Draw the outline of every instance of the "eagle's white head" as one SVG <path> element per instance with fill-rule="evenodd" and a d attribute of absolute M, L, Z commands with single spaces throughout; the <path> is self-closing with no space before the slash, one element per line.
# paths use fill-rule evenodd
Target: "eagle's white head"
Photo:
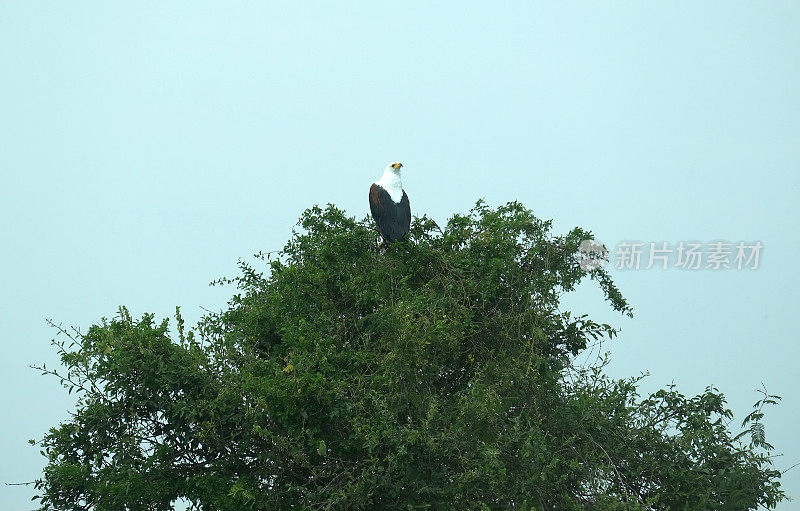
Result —
<path fill-rule="evenodd" d="M 392 162 L 386 166 L 383 175 L 380 180 L 375 183 L 384 188 L 390 195 L 393 201 L 397 203 L 401 200 L 403 192 L 402 188 L 401 175 L 402 163 L 398 162 Z"/>
<path fill-rule="evenodd" d="M 402 168 L 403 167 L 402 163 L 398 162 L 395 161 L 387 165 L 386 169 L 385 167 L 385 172 L 390 172 L 395 174 L 399 176 Z"/>

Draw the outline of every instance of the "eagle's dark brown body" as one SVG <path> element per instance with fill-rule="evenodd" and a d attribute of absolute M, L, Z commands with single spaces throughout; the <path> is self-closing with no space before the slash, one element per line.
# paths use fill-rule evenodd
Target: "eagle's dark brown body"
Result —
<path fill-rule="evenodd" d="M 370 209 L 379 231 L 385 243 L 389 244 L 395 241 L 401 240 L 406 236 L 410 228 L 411 216 L 410 203 L 407 195 L 404 190 L 401 199 L 398 203 L 393 201 L 390 195 L 383 187 L 376 183 L 370 187 L 369 197 Z"/>

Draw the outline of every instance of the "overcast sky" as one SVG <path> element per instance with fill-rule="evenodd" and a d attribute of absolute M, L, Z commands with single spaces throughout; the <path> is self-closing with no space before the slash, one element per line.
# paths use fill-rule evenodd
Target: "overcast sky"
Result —
<path fill-rule="evenodd" d="M 614 253 L 620 241 L 645 243 L 640 270 L 610 268 L 637 315 L 629 320 L 609 310 L 595 286 L 583 286 L 568 305 L 622 328 L 622 336 L 601 348 L 611 352 L 610 374 L 620 377 L 650 371 L 643 389 L 652 391 L 673 381 L 688 395 L 714 384 L 725 393 L 739 421 L 749 410 L 762 384 L 785 400 L 766 414 L 766 438 L 786 455 L 775 461 L 780 470 L 800 462 L 800 389 L 797 287 L 800 282 L 800 2 L 779 2 L 537 2 L 416 4 L 261 2 L 258 7 L 235 2 L 47 2 L 9 1 L 0 3 L 0 230 L 1 294 L 0 482 L 26 482 L 38 477 L 45 460 L 27 442 L 67 417 L 72 401 L 53 378 L 44 378 L 26 366 L 56 360 L 45 318 L 84 328 L 125 304 L 136 314 L 171 315 L 180 304 L 188 321 L 223 306 L 232 289 L 207 287 L 212 278 L 235 275 L 237 259 L 282 247 L 302 210 L 331 201 L 359 218 L 368 214 L 367 190 L 389 161 L 402 160 L 413 213 L 444 222 L 482 197 L 492 206 L 518 199 L 562 233 L 577 225 L 591 229 Z M 680 242 L 762 243 L 758 269 L 686 270 L 674 267 L 645 270 L 651 241 L 675 249 Z M 0 485 L 0 509 L 31 509 L 32 487 Z M 785 490 L 800 498 L 800 467 L 784 475 Z"/>

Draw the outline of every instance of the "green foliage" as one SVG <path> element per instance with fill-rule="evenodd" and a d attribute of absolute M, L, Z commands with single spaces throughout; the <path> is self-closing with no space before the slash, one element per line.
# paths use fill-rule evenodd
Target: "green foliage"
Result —
<path fill-rule="evenodd" d="M 627 315 L 631 310 L 604 270 L 583 271 L 575 259 L 576 247 L 591 234 L 576 227 L 565 236 L 552 236 L 549 225 L 515 202 L 492 210 L 481 202 L 468 214 L 454 216 L 443 230 L 424 216 L 413 223 L 410 239 L 381 251 L 370 222 L 353 220 L 334 207 L 308 209 L 300 221 L 300 228 L 277 257 L 261 256 L 269 267 L 263 270 L 241 262 L 241 276 L 226 281 L 239 287 L 226 310 L 208 315 L 188 332 L 177 312 L 177 339 L 150 315 L 135 320 L 125 309 L 83 333 L 63 331 L 57 345 L 67 372 L 58 374 L 64 385 L 80 393 L 73 419 L 52 429 L 40 443 L 48 462 L 38 486 L 43 509 L 170 509 L 176 498 L 186 498 L 198 509 L 597 510 L 736 510 L 772 507 L 784 497 L 762 440 L 746 446 L 734 440 L 727 428 L 731 415 L 715 388 L 688 399 L 671 387 L 641 399 L 637 393 L 638 378 L 616 381 L 602 375 L 602 366 L 575 368 L 571 358 L 590 344 L 617 334 L 612 327 L 560 310 L 559 298 L 585 278 L 595 279 L 613 308 Z"/>

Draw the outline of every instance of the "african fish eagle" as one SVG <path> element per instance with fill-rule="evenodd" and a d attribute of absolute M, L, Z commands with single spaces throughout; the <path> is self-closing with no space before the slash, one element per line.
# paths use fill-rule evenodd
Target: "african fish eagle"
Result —
<path fill-rule="evenodd" d="M 411 219 L 411 211 L 408 196 L 402 188 L 401 175 L 402 163 L 394 162 L 387 165 L 381 178 L 371 185 L 369 196 L 369 202 L 372 215 L 385 244 L 390 244 L 395 241 L 403 239 L 409 231 Z"/>

